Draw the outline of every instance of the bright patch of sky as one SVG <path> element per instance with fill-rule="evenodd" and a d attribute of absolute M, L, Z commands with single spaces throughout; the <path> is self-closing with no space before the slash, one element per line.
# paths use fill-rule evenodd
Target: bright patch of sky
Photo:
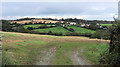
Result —
<path fill-rule="evenodd" d="M 80 19 L 97 20 L 113 20 L 113 16 L 115 16 L 115 18 L 118 14 L 118 1 L 116 0 L 68 0 L 70 1 L 66 0 L 58 0 L 60 1 L 56 0 L 36 0 L 32 1 L 34 0 L 29 0 L 29 3 L 28 0 L 3 0 L 2 3 L 2 18 L 5 19 L 16 19 L 25 17 L 38 18 L 43 18 L 41 17 L 48 18 L 46 17 L 51 18 L 59 18 L 57 19 L 64 18 L 75 18 L 75 17 Z"/>

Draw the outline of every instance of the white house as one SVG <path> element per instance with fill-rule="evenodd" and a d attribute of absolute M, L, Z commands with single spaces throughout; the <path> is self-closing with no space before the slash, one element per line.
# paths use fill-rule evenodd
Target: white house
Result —
<path fill-rule="evenodd" d="M 70 22 L 70 25 L 76 25 L 76 23 L 74 22 Z"/>
<path fill-rule="evenodd" d="M 96 25 L 100 25 L 98 22 Z"/>
<path fill-rule="evenodd" d="M 86 24 L 86 26 L 90 26 L 90 24 Z"/>
<path fill-rule="evenodd" d="M 51 26 L 55 26 L 57 25 L 53 25 Z"/>
<path fill-rule="evenodd" d="M 86 24 L 81 24 L 81 27 L 84 27 L 85 25 Z"/>

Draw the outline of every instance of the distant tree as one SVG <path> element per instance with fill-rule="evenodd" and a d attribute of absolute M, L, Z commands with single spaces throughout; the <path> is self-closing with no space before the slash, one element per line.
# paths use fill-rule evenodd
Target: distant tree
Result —
<path fill-rule="evenodd" d="M 25 27 L 22 26 L 17 27 L 14 31 L 16 32 L 27 33 L 29 31 L 23 28 Z"/>
<path fill-rule="evenodd" d="M 34 24 L 31 22 L 27 23 L 30 24 Z"/>
<path fill-rule="evenodd" d="M 51 35 L 52 33 L 52 31 L 49 31 L 48 34 Z"/>
<path fill-rule="evenodd" d="M 46 22 L 47 21 L 42 22 L 45 24 Z"/>
<path fill-rule="evenodd" d="M 33 30 L 35 28 L 31 27 L 26 28 L 29 30 Z"/>
<path fill-rule="evenodd" d="M 72 32 L 74 32 L 74 29 L 72 28 L 68 29 Z"/>
<path fill-rule="evenodd" d="M 13 25 L 18 24 L 16 23 L 18 22 L 14 22 L 14 23 L 11 24 Z"/>
<path fill-rule="evenodd" d="M 93 38 L 104 39 L 109 39 L 110 37 L 110 32 L 107 30 L 97 30 L 94 34 L 93 33 L 91 37 Z"/>
<path fill-rule="evenodd" d="M 25 25 L 28 25 L 28 23 L 25 23 Z"/>
<path fill-rule="evenodd" d="M 64 21 L 64 18 L 60 19 L 63 21 Z"/>
<path fill-rule="evenodd" d="M 12 31 L 12 26 L 9 24 L 11 23 L 6 20 L 2 20 L 2 31 Z"/>
<path fill-rule="evenodd" d="M 90 24 L 89 29 L 96 30 L 100 27 L 92 24 Z"/>

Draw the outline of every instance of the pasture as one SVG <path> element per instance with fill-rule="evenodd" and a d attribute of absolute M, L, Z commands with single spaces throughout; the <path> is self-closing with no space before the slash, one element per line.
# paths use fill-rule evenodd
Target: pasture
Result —
<path fill-rule="evenodd" d="M 74 26 L 69 26 L 66 28 L 70 28 L 74 29 L 74 32 L 79 33 L 94 33 L 95 31 L 83 28 Z"/>
<path fill-rule="evenodd" d="M 58 26 L 56 27 L 49 28 L 39 29 L 35 29 L 32 31 L 37 31 L 43 33 L 48 33 L 50 31 L 53 33 L 62 33 L 63 35 L 67 35 L 66 34 L 71 32 L 71 31 L 68 30 L 63 28 L 64 27 Z M 88 29 L 74 26 L 67 26 L 68 29 L 72 28 L 74 31 L 73 32 L 76 33 L 94 33 L 96 31 Z M 34 25 L 25 25 L 24 28 L 27 29 L 29 27 L 37 28 L 44 25 L 45 24 L 38 24 Z M 49 24 L 45 25 L 48 26 L 52 26 Z"/>
<path fill-rule="evenodd" d="M 24 28 L 27 29 L 29 27 L 37 28 L 41 26 L 45 26 L 45 25 L 49 27 L 50 26 L 52 25 L 44 24 L 35 24 L 33 25 L 24 25 Z"/>
<path fill-rule="evenodd" d="M 3 32 L 3 64 L 10 65 L 16 64 L 17 65 L 84 65 L 95 64 L 99 64 L 100 54 L 107 50 L 109 46 L 106 44 L 110 41 L 94 39 L 90 39 L 86 37 L 67 36 L 57 36 L 45 35 L 29 34 L 21 33 L 7 32 Z"/>
<path fill-rule="evenodd" d="M 109 27 L 113 25 L 114 24 L 100 24 L 101 26 L 105 26 Z"/>
<path fill-rule="evenodd" d="M 62 27 L 58 26 L 58 27 L 49 28 L 41 29 L 36 29 L 32 31 L 37 31 L 47 33 L 50 31 L 52 31 L 52 33 L 63 33 L 64 36 L 65 34 L 71 32 L 67 30 Z"/>

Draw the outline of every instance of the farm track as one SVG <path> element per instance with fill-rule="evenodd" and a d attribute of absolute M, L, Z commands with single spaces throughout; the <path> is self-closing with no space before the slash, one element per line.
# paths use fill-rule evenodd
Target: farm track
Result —
<path fill-rule="evenodd" d="M 48 50 L 45 51 L 45 50 L 40 50 L 38 55 L 36 59 L 36 62 L 35 65 L 52 65 L 50 64 L 51 63 L 51 59 L 54 57 L 55 54 L 56 54 L 56 51 L 57 51 L 57 47 L 49 47 Z M 76 51 L 71 51 L 71 53 L 69 54 L 71 56 L 71 58 L 70 57 L 71 60 L 73 65 L 91 65 L 90 62 L 83 57 L 84 48 L 81 48 L 82 49 L 76 50 Z M 80 50 L 80 51 L 79 51 Z M 71 54 L 72 53 L 72 54 Z"/>
<path fill-rule="evenodd" d="M 76 51 L 71 51 L 70 56 L 71 54 L 71 58 L 73 65 L 91 65 L 90 61 L 86 60 L 83 56 L 83 54 L 85 47 L 84 49 L 85 45 L 83 48 L 75 50 Z"/>
<path fill-rule="evenodd" d="M 39 51 L 39 53 L 36 59 L 36 64 L 34 65 L 50 65 L 51 59 L 54 55 L 56 51 L 56 47 L 52 47 L 47 50 L 45 51 L 40 50 L 42 51 Z"/>

